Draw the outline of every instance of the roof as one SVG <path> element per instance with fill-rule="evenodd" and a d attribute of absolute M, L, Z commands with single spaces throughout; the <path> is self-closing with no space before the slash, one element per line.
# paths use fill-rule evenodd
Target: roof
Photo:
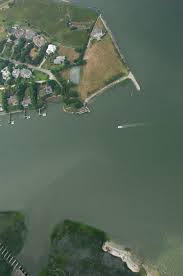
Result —
<path fill-rule="evenodd" d="M 11 74 L 8 69 L 8 65 L 7 67 L 3 68 L 1 71 L 3 79 L 6 80 L 10 77 Z"/>
<path fill-rule="evenodd" d="M 21 102 L 24 107 L 25 105 L 25 107 L 31 104 L 32 102 L 31 103 L 31 98 L 29 97 L 25 98 L 24 98 L 22 102 Z"/>
<path fill-rule="evenodd" d="M 8 104 L 11 105 L 17 105 L 18 103 L 18 101 L 16 95 L 12 95 L 14 96 L 10 96 L 8 99 Z"/>
<path fill-rule="evenodd" d="M 33 30 L 29 29 L 26 29 L 25 32 L 25 38 L 28 39 L 32 39 L 35 35 L 36 34 Z"/>
<path fill-rule="evenodd" d="M 12 73 L 12 76 L 16 78 L 18 78 L 20 74 L 20 69 L 14 69 Z"/>
<path fill-rule="evenodd" d="M 54 64 L 60 64 L 64 63 L 64 62 L 66 58 L 65 56 L 57 56 L 54 60 Z"/>
<path fill-rule="evenodd" d="M 40 46 L 41 48 L 44 44 L 45 46 L 46 40 L 43 36 L 39 35 L 37 35 L 33 37 L 33 41 L 36 46 L 40 48 Z"/>
<path fill-rule="evenodd" d="M 92 32 L 91 35 L 94 36 L 102 36 L 103 34 L 103 30 L 101 28 L 95 27 Z"/>
<path fill-rule="evenodd" d="M 22 69 L 21 69 L 20 73 L 21 77 L 25 78 L 29 78 L 33 75 L 32 74 L 31 70 L 24 68 Z"/>
<path fill-rule="evenodd" d="M 52 44 L 49 44 L 47 49 L 46 52 L 48 54 L 54 53 L 56 50 L 56 46 Z"/>

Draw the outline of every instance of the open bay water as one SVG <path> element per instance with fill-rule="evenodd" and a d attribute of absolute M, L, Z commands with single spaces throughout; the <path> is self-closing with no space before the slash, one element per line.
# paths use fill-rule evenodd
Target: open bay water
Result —
<path fill-rule="evenodd" d="M 85 116 L 74 116 L 63 113 L 59 105 L 50 105 L 47 118 L 39 118 L 35 114 L 31 120 L 25 120 L 18 114 L 15 127 L 7 125 L 8 118 L 4 116 L 0 133 L 0 210 L 22 210 L 26 213 L 29 230 L 29 234 L 23 250 L 20 257 L 22 262 L 33 275 L 37 274 L 41 267 L 46 262 L 49 246 L 49 236 L 55 224 L 61 220 L 67 218 L 78 220 L 102 229 L 111 234 L 114 239 L 132 248 L 140 255 L 163 271 L 169 276 L 183 276 L 183 224 L 182 217 L 183 203 L 182 199 L 183 193 L 183 158 L 182 154 L 183 138 L 183 93 L 182 80 L 183 40 L 182 32 L 183 18 L 183 4 L 181 0 L 170 1 L 150 0 L 115 0 L 111 1 L 101 0 L 81 0 L 80 3 L 101 9 L 132 71 L 141 85 L 142 89 L 140 94 L 136 92 L 132 84 L 126 85 L 121 85 L 109 90 L 94 100 L 91 106 L 91 113 Z M 118 129 L 117 125 L 143 122 L 149 126 L 124 129 Z"/>

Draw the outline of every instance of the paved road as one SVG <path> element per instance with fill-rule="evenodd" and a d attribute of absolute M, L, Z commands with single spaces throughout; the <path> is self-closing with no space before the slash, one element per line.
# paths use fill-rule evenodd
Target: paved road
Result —
<path fill-rule="evenodd" d="M 25 63 L 20 62 L 13 59 L 10 59 L 4 58 L 0 56 L 0 59 L 4 60 L 8 60 L 16 65 L 24 65 L 31 69 L 39 71 L 44 73 L 48 75 L 50 80 L 55 80 L 58 84 L 61 88 L 62 87 L 60 83 L 50 70 L 37 67 L 33 65 Z"/>

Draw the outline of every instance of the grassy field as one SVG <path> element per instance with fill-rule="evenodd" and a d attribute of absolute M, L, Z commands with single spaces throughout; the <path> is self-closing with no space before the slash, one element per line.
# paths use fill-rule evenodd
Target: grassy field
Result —
<path fill-rule="evenodd" d="M 33 73 L 34 81 L 44 81 L 48 80 L 48 75 L 36 70 L 35 69 Z"/>
<path fill-rule="evenodd" d="M 67 25 L 68 20 L 83 22 L 85 24 L 91 26 L 95 21 L 97 17 L 97 13 L 90 9 L 86 9 L 72 4 L 61 2 L 60 3 L 48 0 L 18 0 L 15 5 L 4 12 L 5 17 L 7 22 L 12 22 L 26 25 L 29 24 L 37 29 L 41 30 L 49 38 L 54 42 L 60 42 L 68 46 L 78 47 L 82 46 L 86 42 L 88 38 L 88 34 L 86 30 L 80 31 L 78 30 L 74 31 L 70 29 Z M 1 13 L 0 18 L 1 20 Z"/>
<path fill-rule="evenodd" d="M 79 57 L 79 53 L 76 52 L 74 48 L 66 47 L 65 47 L 61 45 L 58 51 L 59 55 L 61 55 L 66 56 L 68 60 L 72 63 Z"/>
<path fill-rule="evenodd" d="M 90 48 L 88 48 L 85 54 L 85 59 L 87 60 L 87 64 L 83 67 L 81 77 L 80 85 L 78 86 L 78 90 L 83 100 L 93 93 L 102 88 L 111 82 L 121 77 L 126 75 L 128 72 L 126 67 L 121 60 L 109 35 L 107 33 L 102 39 L 99 43 L 98 41 L 91 44 Z"/>

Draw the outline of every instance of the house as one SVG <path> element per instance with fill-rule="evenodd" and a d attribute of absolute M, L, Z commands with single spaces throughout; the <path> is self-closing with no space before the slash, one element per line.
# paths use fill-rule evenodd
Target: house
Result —
<path fill-rule="evenodd" d="M 24 99 L 21 103 L 24 108 L 26 108 L 30 105 L 32 104 L 30 96 L 29 96 L 25 98 Z"/>
<path fill-rule="evenodd" d="M 13 26 L 11 30 L 11 34 L 12 34 L 18 39 L 23 36 L 24 36 L 25 31 L 23 31 L 25 30 L 21 28 L 18 26 Z"/>
<path fill-rule="evenodd" d="M 96 39 L 99 41 L 100 39 L 101 41 L 101 39 L 104 35 L 104 33 L 102 29 L 97 27 L 95 27 L 92 32 L 91 34 L 91 38 Z"/>
<path fill-rule="evenodd" d="M 46 52 L 48 55 L 49 55 L 53 53 L 55 53 L 56 49 L 56 46 L 52 44 L 49 44 L 47 49 Z"/>
<path fill-rule="evenodd" d="M 32 74 L 31 70 L 24 68 L 22 70 L 21 68 L 20 75 L 22 78 L 29 78 L 33 75 Z"/>
<path fill-rule="evenodd" d="M 18 78 L 20 75 L 20 69 L 17 69 L 15 68 L 12 73 L 12 75 L 14 78 Z"/>
<path fill-rule="evenodd" d="M 58 65 L 63 64 L 64 64 L 66 57 L 64 56 L 57 56 L 54 60 L 54 64 Z"/>
<path fill-rule="evenodd" d="M 25 37 L 27 40 L 31 40 L 35 37 L 36 33 L 32 30 L 30 29 L 26 29 L 25 32 Z"/>
<path fill-rule="evenodd" d="M 8 66 L 6 67 L 1 70 L 2 76 L 2 77 L 4 80 L 8 80 L 10 77 L 11 73 L 9 71 Z"/>
<path fill-rule="evenodd" d="M 18 105 L 18 101 L 16 95 L 12 95 L 14 96 L 10 96 L 8 99 L 8 104 L 13 106 L 17 106 Z"/>
<path fill-rule="evenodd" d="M 33 37 L 33 41 L 35 45 L 39 48 L 40 48 L 45 45 L 46 41 L 44 37 L 40 35 L 37 35 Z"/>

